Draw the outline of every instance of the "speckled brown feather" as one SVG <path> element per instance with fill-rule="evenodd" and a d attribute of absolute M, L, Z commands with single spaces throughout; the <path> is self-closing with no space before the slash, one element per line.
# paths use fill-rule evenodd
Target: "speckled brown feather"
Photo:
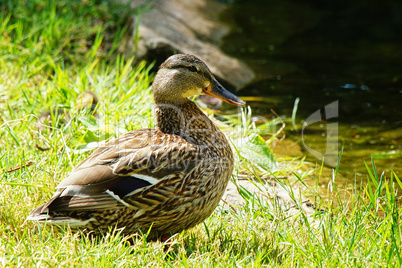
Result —
<path fill-rule="evenodd" d="M 50 201 L 32 211 L 29 219 L 58 224 L 69 224 L 72 228 L 85 229 L 95 232 L 105 232 L 110 227 L 122 228 L 125 235 L 140 231 L 145 232 L 152 226 L 149 239 L 170 235 L 192 227 L 201 222 L 214 211 L 225 189 L 233 169 L 233 156 L 229 145 L 224 135 L 208 117 L 204 115 L 194 103 L 184 97 L 186 90 L 192 90 L 207 85 L 206 79 L 214 79 L 203 62 L 191 55 L 178 55 L 164 63 L 155 78 L 153 88 L 156 104 L 155 112 L 157 125 L 156 129 L 145 129 L 129 132 L 99 148 L 73 170 L 58 186 L 58 190 Z M 190 73 L 185 69 L 188 64 L 196 64 L 201 71 L 199 75 Z M 162 103 L 160 96 L 165 96 Z"/>

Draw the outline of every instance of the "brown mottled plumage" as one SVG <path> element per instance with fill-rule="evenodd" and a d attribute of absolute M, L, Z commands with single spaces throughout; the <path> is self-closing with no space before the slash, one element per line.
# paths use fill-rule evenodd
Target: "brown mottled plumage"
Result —
<path fill-rule="evenodd" d="M 132 234 L 141 231 L 145 233 L 151 228 L 149 239 L 165 237 L 192 227 L 201 222 L 211 214 L 218 204 L 233 170 L 233 155 L 227 140 L 224 135 L 206 115 L 191 101 L 186 97 L 203 94 L 214 96 L 234 105 L 244 105 L 243 101 L 224 89 L 215 79 L 205 64 L 195 56 L 182 54 L 169 57 L 161 66 L 155 77 L 152 88 L 156 105 L 156 129 L 143 129 L 129 132 L 99 148 L 90 156 L 76 167 L 69 176 L 60 183 L 57 191 L 50 201 L 33 210 L 28 219 L 62 225 L 69 224 L 72 228 L 85 229 L 96 233 L 100 231 L 105 232 L 111 227 L 123 228 L 123 234 Z"/>

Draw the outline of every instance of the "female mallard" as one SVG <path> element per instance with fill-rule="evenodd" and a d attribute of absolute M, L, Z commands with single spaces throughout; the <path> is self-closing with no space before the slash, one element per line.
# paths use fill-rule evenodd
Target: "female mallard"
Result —
<path fill-rule="evenodd" d="M 170 57 L 161 65 L 155 77 L 152 88 L 156 105 L 156 129 L 143 129 L 129 132 L 97 149 L 85 160 L 78 165 L 57 187 L 57 191 L 50 201 L 38 207 L 30 213 L 28 219 L 60 225 L 68 224 L 74 229 L 85 229 L 96 233 L 108 231 L 110 227 L 122 228 L 123 234 L 132 234 L 140 231 L 144 233 L 150 230 L 149 239 L 164 238 L 200 223 L 210 215 L 219 203 L 233 170 L 233 155 L 227 139 L 215 124 L 191 101 L 186 97 L 203 94 L 213 96 L 235 105 L 244 106 L 244 102 L 224 88 L 214 77 L 204 62 L 192 55 L 181 54 Z"/>

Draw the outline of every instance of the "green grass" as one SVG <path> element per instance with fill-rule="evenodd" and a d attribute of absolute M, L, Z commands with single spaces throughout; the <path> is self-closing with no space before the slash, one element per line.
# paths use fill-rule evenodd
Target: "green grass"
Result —
<path fill-rule="evenodd" d="M 0 1 L 0 217 L 0 265 L 12 267 L 71 267 L 75 266 L 94 267 L 213 267 L 252 267 L 269 266 L 284 267 L 301 266 L 342 267 L 401 266 L 401 208 L 396 189 L 402 187 L 402 183 L 394 173 L 388 178 L 375 169 L 374 163 L 366 164 L 369 185 L 347 193 L 334 183 L 329 202 L 324 211 L 310 217 L 302 213 L 290 217 L 274 202 L 269 204 L 241 188 L 247 206 L 232 209 L 219 208 L 202 224 L 171 238 L 169 250 L 165 251 L 165 244 L 160 242 L 146 242 L 146 235 L 140 236 L 133 245 L 128 245 L 125 238 L 114 231 L 97 240 L 63 229 L 42 226 L 24 220 L 32 209 L 50 198 L 57 184 L 82 160 L 89 154 L 86 147 L 89 142 L 104 140 L 129 130 L 153 126 L 152 99 L 149 87 L 152 76 L 144 63 L 133 65 L 133 59 L 125 59 L 116 52 L 125 32 L 125 17 L 119 15 L 122 8 L 99 1 L 15 1 Z M 98 108 L 99 120 L 84 112 L 76 110 L 77 94 L 87 90 L 95 91 L 101 100 Z M 56 114 L 51 126 L 37 127 L 38 117 L 42 112 L 61 108 L 71 114 L 67 124 L 58 124 Z M 252 173 L 258 176 L 269 173 L 246 159 L 243 154 L 237 166 L 238 172 Z M 246 115 L 237 125 L 243 124 L 243 134 L 255 132 Z M 13 171 L 9 170 L 30 162 L 34 164 Z M 336 172 L 343 167 L 338 166 L 331 181 L 336 182 Z"/>

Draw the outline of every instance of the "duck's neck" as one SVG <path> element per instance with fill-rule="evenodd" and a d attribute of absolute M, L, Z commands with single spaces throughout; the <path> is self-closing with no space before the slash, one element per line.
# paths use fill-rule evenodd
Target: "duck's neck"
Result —
<path fill-rule="evenodd" d="M 197 144 L 210 142 L 212 137 L 223 135 L 223 134 L 215 125 L 198 107 L 195 103 L 187 99 L 179 103 L 156 103 L 156 109 L 155 113 L 157 126 L 163 133 L 178 135 L 186 139 L 188 142 Z"/>

